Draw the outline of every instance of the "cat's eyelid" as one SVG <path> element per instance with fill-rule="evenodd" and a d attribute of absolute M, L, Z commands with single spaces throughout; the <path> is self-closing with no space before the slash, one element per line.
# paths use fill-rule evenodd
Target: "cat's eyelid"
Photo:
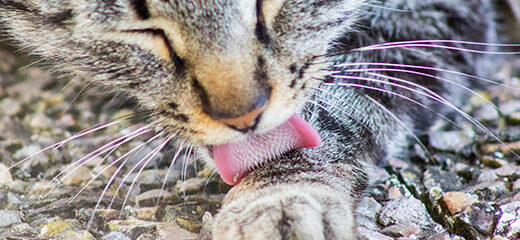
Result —
<path fill-rule="evenodd" d="M 112 38 L 120 39 L 127 43 L 131 44 L 135 44 L 141 47 L 141 48 L 149 50 L 163 59 L 169 62 L 173 62 L 172 57 L 175 53 L 171 43 L 166 34 L 162 29 L 156 28 L 139 28 L 135 29 L 121 30 L 111 34 Z M 133 35 L 130 38 L 128 34 Z"/>
<path fill-rule="evenodd" d="M 124 33 L 130 33 L 151 34 L 162 37 L 167 40 L 168 44 L 175 47 L 175 53 L 185 53 L 186 49 L 184 40 L 182 37 L 180 29 L 177 25 L 176 22 L 171 19 L 160 17 L 154 17 L 144 21 L 137 21 L 130 25 L 122 25 L 121 28 L 118 28 L 118 31 Z"/>
<path fill-rule="evenodd" d="M 168 36 L 164 30 L 156 28 L 143 28 L 145 29 L 140 29 L 126 30 L 122 32 L 150 34 L 154 36 L 154 41 L 157 42 L 153 44 L 157 47 L 156 50 L 160 56 L 162 58 L 174 64 L 176 68 L 178 73 L 182 73 L 185 68 L 183 59 L 177 55 Z M 162 40 L 162 44 L 158 41 Z"/>

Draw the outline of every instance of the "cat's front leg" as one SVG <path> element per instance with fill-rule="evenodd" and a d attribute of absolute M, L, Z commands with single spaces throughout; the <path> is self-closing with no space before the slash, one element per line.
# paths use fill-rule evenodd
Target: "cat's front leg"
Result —
<path fill-rule="evenodd" d="M 354 239 L 354 221 L 353 209 L 354 201 L 344 187 L 349 181 L 345 179 L 328 180 L 339 177 L 332 174 L 328 176 L 317 176 L 317 178 L 307 178 L 307 173 L 303 172 L 292 174 L 277 176 L 283 179 L 273 178 L 258 180 L 258 174 L 254 172 L 247 177 L 227 195 L 225 204 L 217 216 L 213 228 L 213 236 L 214 240 L 227 239 L 318 239 Z M 343 181 L 343 186 L 334 186 L 328 185 L 338 183 Z M 322 175 L 328 175 L 326 169 Z"/>

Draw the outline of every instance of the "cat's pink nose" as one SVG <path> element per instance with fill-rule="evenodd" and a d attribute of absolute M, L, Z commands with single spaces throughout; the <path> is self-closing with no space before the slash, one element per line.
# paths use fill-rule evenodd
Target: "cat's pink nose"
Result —
<path fill-rule="evenodd" d="M 233 129 L 246 133 L 246 132 L 255 130 L 262 114 L 266 107 L 266 103 L 263 106 L 256 108 L 250 112 L 241 116 L 234 118 L 219 119 L 218 121 L 228 126 Z"/>

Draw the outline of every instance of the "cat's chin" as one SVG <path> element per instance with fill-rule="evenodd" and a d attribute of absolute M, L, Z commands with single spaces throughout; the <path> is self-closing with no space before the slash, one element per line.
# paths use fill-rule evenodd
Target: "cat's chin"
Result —
<path fill-rule="evenodd" d="M 223 180 L 230 185 L 236 185 L 250 171 L 270 160 L 275 158 L 286 152 L 295 149 L 316 147 L 320 145 L 321 139 L 317 131 L 298 115 L 294 115 L 285 122 L 279 126 L 267 132 L 260 134 L 250 134 L 244 139 L 231 143 L 211 146 L 213 154 L 213 159 Z"/>

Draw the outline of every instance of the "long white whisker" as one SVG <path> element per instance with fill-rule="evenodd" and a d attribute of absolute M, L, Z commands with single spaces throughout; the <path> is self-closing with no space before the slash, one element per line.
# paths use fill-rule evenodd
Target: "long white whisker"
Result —
<path fill-rule="evenodd" d="M 474 118 L 457 107 L 438 94 L 434 92 L 429 89 L 409 81 L 398 78 L 376 74 L 391 80 L 409 82 L 407 84 L 416 85 L 422 89 L 427 91 L 433 95 L 425 94 L 421 92 L 416 90 L 411 91 L 415 92 L 433 99 L 440 100 L 439 102 L 442 103 L 451 108 L 460 114 L 470 122 L 500 143 L 504 145 L 506 144 L 497 136 L 481 123 Z M 384 84 L 387 84 L 401 88 L 408 89 L 412 89 L 401 85 L 374 79 L 368 81 L 380 82 Z M 363 80 L 361 78 L 355 77 L 351 79 Z M 514 151 L 515 156 L 519 157 Z"/>
<path fill-rule="evenodd" d="M 189 146 L 187 154 L 185 155 L 186 157 L 183 162 L 183 181 L 186 181 L 187 179 L 187 171 L 192 152 L 193 152 L 193 146 Z"/>
<path fill-rule="evenodd" d="M 448 101 L 443 101 L 442 98 L 439 98 L 438 95 L 429 89 L 425 87 L 415 83 L 408 81 L 396 78 L 398 80 L 394 80 L 397 81 L 402 82 L 419 88 L 426 91 L 427 93 L 418 90 L 410 87 L 395 83 L 377 79 L 372 78 L 355 76 L 341 75 L 333 75 L 331 76 L 338 79 L 355 80 L 374 82 L 392 86 L 410 91 L 410 92 L 425 96 L 440 103 L 444 103 Z"/>
<path fill-rule="evenodd" d="M 54 182 L 53 186 L 49 192 L 50 192 L 56 187 L 60 180 L 58 180 L 64 173 L 69 172 L 61 178 L 61 179 L 68 177 L 83 165 L 98 156 L 102 154 L 110 151 L 118 147 L 147 132 L 151 131 L 151 129 L 146 129 L 150 126 L 147 125 L 138 129 L 127 135 L 118 138 L 112 141 L 97 149 L 85 156 L 76 161 L 67 167 L 54 177 L 47 185 L 48 185 Z M 70 172 L 69 169 L 73 169 Z M 118 143 L 114 145 L 114 143 Z"/>
<path fill-rule="evenodd" d="M 433 75 L 415 71 L 403 69 L 397 69 L 377 68 L 367 68 L 363 69 L 348 69 L 343 71 L 346 72 L 350 72 L 348 73 L 357 72 L 365 72 L 369 73 L 373 71 L 397 72 L 414 74 L 416 75 L 423 76 L 436 79 L 447 82 L 461 88 L 482 99 L 486 102 L 492 106 L 497 110 L 500 111 L 499 107 L 488 99 L 475 91 L 455 81 Z"/>
<path fill-rule="evenodd" d="M 381 92 L 399 97 L 415 104 L 435 113 L 435 114 L 449 122 L 454 125 L 462 129 L 463 129 L 467 130 L 465 128 L 449 119 L 440 113 L 425 105 L 413 99 L 401 94 L 388 90 L 384 89 L 360 84 L 348 83 L 324 83 L 324 85 L 335 85 L 347 87 L 353 87 L 367 89 Z"/>
<path fill-rule="evenodd" d="M 405 68 L 420 69 L 434 71 L 447 73 L 454 74 L 467 77 L 470 78 L 480 80 L 489 83 L 502 86 L 507 88 L 514 89 L 516 87 L 512 87 L 493 80 L 488 79 L 469 74 L 461 72 L 439 68 L 433 67 L 429 67 L 417 65 L 402 64 L 388 63 L 377 63 L 363 62 L 359 62 L 357 63 L 346 63 L 338 64 L 335 66 L 340 67 L 365 66 L 383 66 L 400 67 Z"/>
<path fill-rule="evenodd" d="M 351 119 L 355 121 L 358 125 L 359 124 L 371 132 L 372 130 L 362 122 L 353 117 L 346 113 L 344 109 L 340 109 L 340 108 L 333 104 L 328 104 L 331 106 L 344 114 L 351 117 Z M 313 88 L 316 90 L 324 93 L 338 100 L 341 100 L 331 92 L 321 88 Z M 314 100 L 309 100 L 310 102 L 328 112 L 330 110 L 328 110 L 323 106 L 317 102 L 313 101 Z M 361 111 L 357 108 L 359 107 L 350 106 L 352 107 L 350 108 L 359 113 L 361 113 Z M 327 102 L 326 99 L 320 98 L 321 101 Z"/>
<path fill-rule="evenodd" d="M 367 95 L 364 95 L 366 98 L 373 102 L 378 106 L 384 111 L 397 121 L 397 123 L 403 127 L 415 140 L 426 153 L 429 157 L 431 159 L 433 159 L 432 155 L 425 145 L 424 144 L 419 138 L 412 130 L 412 129 L 407 126 L 400 118 L 379 102 L 371 97 Z"/>
<path fill-rule="evenodd" d="M 189 145 L 187 149 L 187 152 L 184 154 L 183 159 L 182 165 L 181 170 L 182 168 L 181 176 L 181 178 L 183 182 L 183 185 L 187 178 L 186 176 L 187 174 L 187 169 L 188 163 L 191 153 L 193 149 L 193 146 Z M 185 193 L 183 190 L 183 197 L 185 197 Z"/>
<path fill-rule="evenodd" d="M 169 174 L 172 169 L 174 169 L 174 165 L 180 154 L 181 153 L 186 142 L 187 141 L 183 141 L 180 145 L 179 148 L 172 159 L 167 171 L 166 175 L 163 181 L 162 188 L 161 186 L 161 191 L 158 198 L 158 201 L 159 203 L 162 197 L 163 191 L 165 188 Z"/>
<path fill-rule="evenodd" d="M 8 171 L 17 166 L 41 153 L 51 149 L 55 150 L 61 147 L 66 143 L 89 134 L 109 127 L 117 124 L 121 122 L 120 120 L 109 123 L 101 125 L 88 130 L 83 131 L 73 135 L 73 136 L 51 145 L 44 148 L 19 161 L 11 166 L 7 169 Z"/>
<path fill-rule="evenodd" d="M 442 45 L 428 44 L 403 44 L 399 45 L 395 45 L 376 47 L 364 48 L 360 48 L 350 51 L 365 51 L 382 50 L 400 48 L 408 48 L 412 47 L 431 48 L 443 49 L 454 50 L 464 52 L 475 53 L 480 54 L 501 55 L 516 55 L 520 54 L 520 52 L 513 51 L 513 52 L 488 51 L 469 49 L 462 48 Z"/>
<path fill-rule="evenodd" d="M 470 41 L 454 40 L 430 39 L 432 40 L 419 40 L 401 41 L 391 42 L 379 44 L 369 45 L 371 46 L 365 46 L 354 50 L 362 49 L 364 48 L 368 49 L 382 47 L 397 45 L 419 44 L 430 43 L 448 43 L 459 44 L 470 45 L 481 46 L 502 47 L 520 47 L 520 44 L 512 44 L 494 43 L 490 43 L 474 42 Z"/>
<path fill-rule="evenodd" d="M 122 216 L 124 208 L 129 197 L 131 193 L 131 191 L 135 183 L 142 173 L 145 168 L 148 164 L 155 156 L 160 150 L 164 148 L 165 145 L 170 142 L 170 140 L 174 138 L 176 136 L 170 136 L 151 152 L 152 154 L 144 158 L 146 160 L 142 165 L 136 176 L 133 180 L 130 186 L 125 198 L 121 209 L 120 216 Z M 134 172 L 133 171 L 132 169 L 129 173 L 130 173 Z M 136 164 L 137 167 L 140 164 Z"/>
<path fill-rule="evenodd" d="M 382 92 L 387 94 L 394 95 L 409 101 L 422 107 L 427 108 L 429 108 L 427 106 L 423 104 L 404 95 L 388 90 L 376 87 L 369 86 L 360 84 L 350 83 L 337 82 L 333 83 L 322 83 L 323 85 L 336 86 L 350 87 L 354 87 L 372 90 Z"/>
<path fill-rule="evenodd" d="M 129 159 L 130 158 L 126 158 L 130 153 L 135 151 L 140 148 L 146 144 L 148 144 L 163 135 L 161 135 L 160 133 L 145 142 L 132 149 L 127 153 L 120 157 L 116 162 L 120 159 L 125 159 L 122 164 L 118 167 L 114 173 L 108 181 L 102 193 L 101 194 L 95 207 L 91 217 L 87 226 L 87 229 L 89 229 L 93 221 L 96 212 L 100 205 L 102 200 L 109 188 L 112 184 L 119 173 L 126 164 Z M 121 186 L 122 185 L 120 185 L 113 197 L 107 209 L 110 209 L 115 198 Z"/>
<path fill-rule="evenodd" d="M 133 148 L 115 160 L 104 168 L 97 174 L 86 184 L 85 184 L 71 200 L 71 202 L 79 196 L 84 189 L 94 181 L 102 174 L 111 167 L 115 165 L 122 160 L 128 156 L 132 153 L 138 150 L 144 146 L 145 144 L 149 143 L 150 140 L 146 142 L 144 142 Z M 160 135 L 158 135 L 153 138 L 151 138 L 151 140 L 155 139 Z M 117 174 L 112 175 L 117 177 Z M 124 167 L 124 164 L 120 165 Z M 109 185 L 111 184 L 107 184 L 107 186 Z"/>

